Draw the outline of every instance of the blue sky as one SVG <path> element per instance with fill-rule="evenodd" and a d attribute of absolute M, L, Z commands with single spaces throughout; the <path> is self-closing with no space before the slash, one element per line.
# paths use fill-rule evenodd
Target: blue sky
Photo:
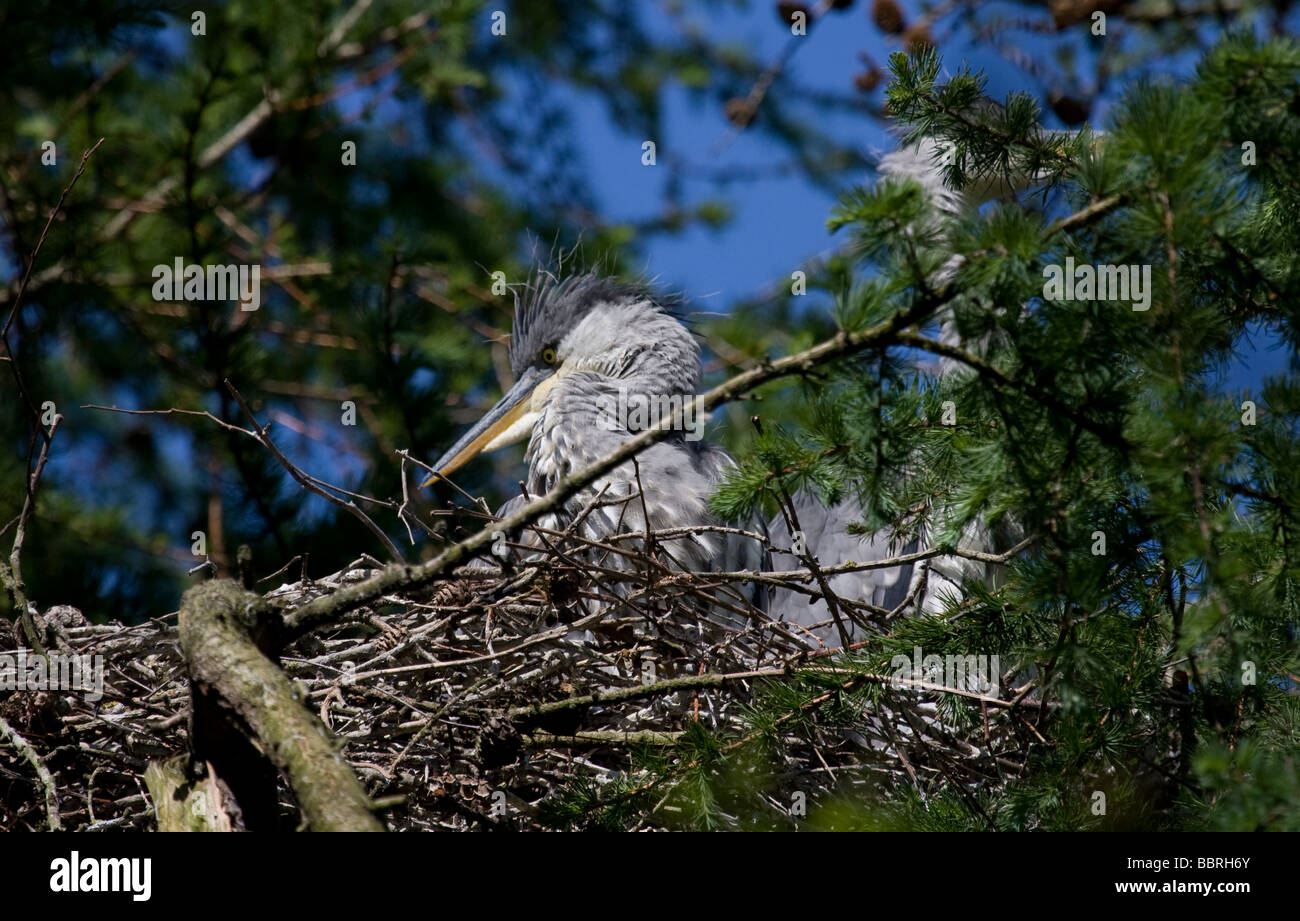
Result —
<path fill-rule="evenodd" d="M 722 186 L 700 179 L 685 179 L 683 197 L 687 205 L 722 196 L 733 208 L 733 219 L 720 230 L 697 226 L 678 236 L 659 235 L 639 243 L 645 261 L 626 268 L 646 271 L 688 296 L 688 311 L 718 313 L 787 279 L 792 268 L 843 243 L 824 228 L 836 196 L 795 173 Z M 609 219 L 636 221 L 660 212 L 670 171 L 663 165 L 649 169 L 641 164 L 642 137 L 616 127 L 604 100 L 588 92 L 561 90 L 578 139 L 574 154 L 595 196 L 599 212 Z M 715 172 L 770 167 L 787 159 L 786 150 L 755 129 L 735 134 L 716 99 L 670 83 L 661 90 L 665 125 L 657 142 L 661 161 L 672 156 Z M 871 3 L 859 0 L 849 12 L 829 16 L 801 39 L 784 72 L 795 87 L 839 93 L 852 92 L 852 77 L 863 69 L 862 52 L 883 68 L 899 42 L 882 35 L 867 15 Z M 789 29 L 778 20 L 772 3 L 760 0 L 744 8 L 727 4 L 686 4 L 682 15 L 718 42 L 744 47 L 762 62 L 774 61 L 790 39 Z M 962 26 L 954 35 L 938 34 L 948 74 L 965 64 L 988 75 L 988 90 L 996 99 L 1015 89 L 1041 95 L 1042 87 L 988 46 L 974 47 L 959 39 L 969 31 Z M 1223 375 L 1222 386 L 1231 390 L 1256 392 L 1263 376 L 1283 372 L 1291 355 L 1271 335 L 1259 331 L 1244 341 Z M 870 157 L 892 148 L 896 142 L 879 122 L 860 113 L 826 110 L 816 126 Z M 286 436 L 287 441 L 313 469 L 332 472 L 348 468 L 351 460 L 306 439 Z M 1051 60 L 1059 38 L 1012 31 L 999 39 L 1033 58 Z M 678 28 L 658 0 L 643 0 L 638 4 L 651 28 L 665 32 Z M 254 182 L 266 167 L 237 148 L 228 166 Z M 1189 75 L 1197 54 L 1157 62 L 1156 72 Z M 56 454 L 50 472 L 76 480 L 76 453 Z M 1123 85 L 1114 83 L 1091 116 L 1100 125 Z M 163 41 L 178 54 L 185 53 L 186 27 L 178 23 Z M 344 113 L 369 100 L 366 92 L 340 98 L 337 103 Z M 189 441 L 177 436 L 168 452 L 182 457 Z M 381 107 L 375 117 L 400 120 L 402 111 Z M 427 144 L 418 131 L 405 132 L 413 145 Z M 872 182 L 869 170 L 844 182 Z M 772 92 L 789 94 L 791 87 L 778 81 Z M 319 502 L 305 501 L 304 513 L 313 514 Z M 916 16 L 917 4 L 904 2 L 909 18 Z M 810 296 L 811 309 L 830 309 Z M 490 10 L 483 12 L 482 25 L 487 34 Z M 1080 69 L 1088 73 L 1092 67 L 1081 58 Z M 119 405 L 135 405 L 124 393 Z M 1091 45 L 1077 41 L 1089 56 Z M 1048 125 L 1061 127 L 1048 113 Z M 383 82 L 368 91 L 383 92 Z"/>
<path fill-rule="evenodd" d="M 705 180 L 686 180 L 684 198 L 691 203 L 722 195 L 732 204 L 733 220 L 720 230 L 697 226 L 678 236 L 659 236 L 644 247 L 644 269 L 687 295 L 694 311 L 726 311 L 731 304 L 769 288 L 801 263 L 842 243 L 828 234 L 824 225 L 835 197 L 797 174 L 749 181 L 722 189 Z M 661 202 L 668 170 L 641 165 L 641 138 L 618 130 L 599 98 L 572 92 L 570 114 L 581 137 L 580 156 L 602 212 L 611 218 L 632 220 L 653 215 Z M 715 99 L 697 99 L 683 86 L 670 84 L 663 89 L 664 132 L 657 142 L 661 159 L 669 153 L 716 170 L 761 168 L 786 159 L 785 150 L 758 131 L 741 132 L 715 157 L 720 140 L 734 133 Z M 831 14 L 804 35 L 784 71 L 798 86 L 841 93 L 851 90 L 852 76 L 863 70 L 862 51 L 884 69 L 890 52 L 900 49 L 898 39 L 881 35 L 866 13 L 871 3 L 859 3 L 846 13 Z M 774 61 L 791 35 L 766 2 L 747 9 L 689 4 L 684 14 L 718 39 L 745 47 L 763 61 Z M 951 36 L 939 34 L 946 74 L 967 65 L 988 75 L 988 93 L 998 99 L 1022 89 L 1041 98 L 1042 87 L 988 45 L 974 46 L 958 40 L 969 31 L 963 28 Z M 1222 385 L 1233 390 L 1256 388 L 1263 375 L 1281 373 L 1290 357 L 1267 332 L 1250 336 L 1224 375 Z M 874 118 L 838 111 L 822 118 L 818 126 L 872 157 L 895 146 L 895 139 Z M 1030 56 L 1049 61 L 1061 39 L 1020 31 L 1000 36 L 1005 45 Z M 1179 58 L 1157 60 L 1149 72 L 1185 76 L 1191 74 L 1198 56 L 1194 51 Z M 657 31 L 675 28 L 658 2 L 640 3 L 646 22 Z M 1090 116 L 1093 125 L 1101 125 L 1124 84 L 1113 82 Z M 1093 53 L 1114 53 L 1115 46 L 1084 40 L 1080 71 L 1090 74 Z M 918 4 L 902 3 L 910 19 L 917 14 Z M 1045 115 L 1048 126 L 1063 127 L 1049 111 Z M 866 171 L 855 181 L 870 182 L 873 176 Z"/>

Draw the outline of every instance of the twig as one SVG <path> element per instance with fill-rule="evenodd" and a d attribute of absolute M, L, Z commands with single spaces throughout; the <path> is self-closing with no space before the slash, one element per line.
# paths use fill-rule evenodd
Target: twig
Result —
<path fill-rule="evenodd" d="M 7 336 L 21 303 L 30 281 L 35 263 L 55 219 L 62 208 L 67 196 L 83 173 L 88 159 L 104 142 L 105 138 L 101 137 L 92 147 L 84 152 L 77 170 L 69 183 L 64 189 L 49 216 L 36 245 L 31 255 L 3 328 L 0 332 L 0 339 L 4 340 L 6 351 L 12 353 L 9 347 Z"/>
<path fill-rule="evenodd" d="M 27 478 L 24 505 L 18 517 L 14 540 L 7 565 L 0 565 L 0 580 L 10 595 L 15 610 L 19 612 L 24 631 L 31 646 L 40 656 L 45 654 L 44 643 L 25 593 L 25 585 L 21 568 L 21 556 L 26 534 L 26 526 L 34 512 L 36 495 L 42 475 L 49 457 L 53 436 L 63 419 L 63 415 L 57 414 L 43 443 L 35 471 Z"/>
<path fill-rule="evenodd" d="M 508 719 L 542 716 L 571 709 L 611 703 L 678 691 L 722 687 L 729 683 L 767 677 L 780 677 L 787 674 L 787 668 L 770 668 L 727 674 L 708 674 L 671 679 L 545 703 L 539 703 L 512 709 L 505 714 Z"/>
<path fill-rule="evenodd" d="M 227 422 L 207 411 L 190 410 L 177 408 L 172 408 L 157 410 L 137 410 L 125 409 L 114 406 L 106 406 L 95 404 L 83 404 L 80 408 L 84 409 L 134 415 L 191 415 L 206 418 L 226 430 L 243 434 L 256 440 L 258 435 L 254 432 Z"/>
<path fill-rule="evenodd" d="M 0 716 L 0 731 L 21 755 L 34 767 L 44 791 L 48 829 L 52 831 L 62 831 L 63 829 L 59 813 L 58 796 L 54 780 L 40 756 L 32 747 L 10 724 L 4 717 Z"/>
<path fill-rule="evenodd" d="M 258 423 L 252 410 L 230 380 L 226 378 L 224 382 L 227 389 L 239 405 L 253 426 L 257 440 L 263 444 L 298 483 L 309 491 L 350 512 L 378 537 L 388 550 L 393 560 L 400 561 L 404 558 L 401 552 L 383 530 L 352 500 L 345 501 L 323 489 L 316 478 L 306 474 L 284 456 L 267 434 L 267 430 Z"/>
<path fill-rule="evenodd" d="M 583 731 L 568 735 L 561 735 L 540 731 L 531 732 L 524 737 L 530 745 L 542 747 L 568 747 L 577 745 L 590 746 L 603 746 L 613 744 L 631 746 L 649 745 L 670 746 L 677 744 L 685 735 L 683 731 L 666 732 L 649 730 L 643 731 Z"/>
<path fill-rule="evenodd" d="M 828 580 L 810 548 L 804 558 L 811 573 L 816 580 L 821 591 L 821 596 L 832 616 L 843 646 L 849 646 L 852 641 L 851 634 L 844 624 L 836 597 L 830 588 Z M 802 530 L 794 503 L 784 484 L 780 479 L 776 479 L 776 484 L 779 491 L 779 498 L 791 535 L 797 534 Z M 859 627 L 863 625 L 855 621 Z"/>

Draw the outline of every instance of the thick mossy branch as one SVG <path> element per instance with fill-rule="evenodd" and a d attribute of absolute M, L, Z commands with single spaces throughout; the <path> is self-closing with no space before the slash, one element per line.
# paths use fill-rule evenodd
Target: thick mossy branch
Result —
<path fill-rule="evenodd" d="M 228 581 L 213 581 L 190 589 L 182 600 L 179 623 L 180 642 L 195 690 L 214 695 L 250 732 L 263 753 L 287 776 L 309 829 L 320 831 L 380 831 L 383 827 L 373 815 L 370 802 L 359 781 L 337 751 L 325 727 L 303 707 L 286 674 L 260 651 L 253 637 L 258 625 L 259 598 Z"/>
<path fill-rule="evenodd" d="M 197 781 L 187 778 L 184 768 L 186 760 L 185 755 L 163 761 L 152 761 L 145 770 L 144 779 L 153 800 L 159 832 L 219 832 L 232 830 L 231 818 L 223 807 L 221 791 L 214 777 L 210 775 Z"/>

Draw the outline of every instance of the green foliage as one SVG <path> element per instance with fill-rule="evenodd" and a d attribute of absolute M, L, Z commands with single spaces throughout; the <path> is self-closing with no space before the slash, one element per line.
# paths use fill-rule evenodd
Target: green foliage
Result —
<path fill-rule="evenodd" d="M 499 375 L 514 300 L 491 290 L 493 271 L 515 284 L 550 253 L 568 252 L 580 238 L 588 258 L 624 259 L 656 237 L 725 226 L 734 207 L 730 199 L 672 200 L 639 223 L 611 220 L 594 199 L 572 110 L 575 93 L 602 103 L 614 125 L 639 137 L 660 136 L 660 89 L 676 78 L 700 93 L 733 93 L 759 69 L 750 50 L 721 53 L 703 35 L 665 35 L 628 4 L 553 2 L 508 5 L 509 53 L 491 32 L 492 5 L 476 1 L 209 5 L 204 35 L 192 35 L 191 8 L 137 2 L 53 3 L 38 0 L 0 9 L 3 31 L 23 37 L 0 62 L 7 92 L 0 101 L 4 202 L 5 323 L 23 269 L 86 149 L 104 137 L 50 231 L 9 339 L 27 389 L 64 416 L 29 534 L 23 569 L 34 602 L 72 604 L 94 619 L 135 620 L 173 610 L 195 564 L 190 534 L 205 531 L 210 558 L 228 575 L 237 546 L 248 543 L 260 577 L 305 556 L 311 575 L 336 571 L 364 552 L 388 557 L 384 544 L 349 514 L 306 493 L 259 444 L 199 416 L 126 416 L 84 406 L 205 412 L 236 426 L 250 425 L 223 382 L 236 386 L 287 457 L 321 480 L 392 505 L 362 504 L 412 559 L 428 554 L 466 519 L 440 517 L 411 543 L 393 513 L 403 498 L 399 448 L 428 461 L 504 383 Z M 150 293 L 155 265 L 261 264 L 263 304 L 253 313 L 227 303 L 157 302 Z M 34 424 L 6 367 L 0 387 L 0 431 L 11 449 L 0 453 L 0 524 L 10 536 L 32 463 Z M 464 470 L 461 485 L 480 494 L 514 490 L 507 457 Z M 344 400 L 356 404 L 356 425 L 343 426 Z M 57 144 L 57 163 L 41 163 L 44 142 Z M 344 162 L 344 143 L 356 144 L 355 164 Z"/>
<path fill-rule="evenodd" d="M 1020 720 L 1022 765 L 993 782 L 933 787 L 907 780 L 822 796 L 806 821 L 821 828 L 1177 829 L 1294 830 L 1300 790 L 1296 695 L 1300 661 L 1296 526 L 1300 500 L 1300 381 L 1288 373 L 1253 393 L 1224 393 L 1218 375 L 1244 339 L 1261 326 L 1296 344 L 1296 176 L 1300 174 L 1300 53 L 1293 41 L 1230 36 L 1207 54 L 1195 77 L 1181 83 L 1144 81 L 1132 85 L 1101 134 L 1046 134 L 1030 99 L 1012 95 L 1001 107 L 979 104 L 982 77 L 963 71 L 940 85 L 938 55 L 894 56 L 890 107 L 916 136 L 943 138 L 957 153 L 946 178 L 955 187 L 1034 174 L 1043 186 L 1043 214 L 1025 197 L 941 227 L 928 222 L 920 186 L 888 181 L 845 194 L 828 225 L 851 233 L 860 262 L 844 280 L 836 318 L 844 329 L 859 330 L 917 304 L 940 265 L 953 268 L 943 294 L 961 349 L 935 378 L 932 354 L 894 347 L 819 370 L 816 390 L 802 382 L 783 427 L 760 438 L 714 498 L 719 512 L 776 511 L 767 499 L 777 484 L 827 498 L 856 492 L 866 515 L 860 530 L 929 535 L 933 545 L 951 550 L 972 522 L 1031 541 L 992 585 L 969 584 L 938 613 L 879 622 L 860 651 L 836 658 L 831 681 L 811 671 L 767 688 L 755 702 L 752 726 L 777 750 L 792 737 L 856 731 L 897 692 L 871 678 L 917 647 L 942 656 L 994 649 L 1016 686 L 1032 687 L 1043 707 Z M 1121 300 L 1053 300 L 1045 297 L 1043 268 L 1070 258 L 1078 264 L 1149 265 L 1153 289 L 1148 311 Z M 979 725 L 981 705 L 953 694 L 933 700 L 949 726 Z M 1255 141 L 1259 167 L 1243 159 L 1243 140 Z M 939 333 L 934 315 L 917 326 L 931 340 Z M 809 707 L 817 689 L 835 689 L 829 700 Z M 956 424 L 939 422 L 946 402 Z M 1074 212 L 1066 230 L 1052 222 Z"/>
<path fill-rule="evenodd" d="M 783 286 L 769 301 L 744 304 L 708 329 L 743 357 L 770 358 L 925 307 L 910 331 L 934 341 L 945 319 L 966 354 L 942 356 L 894 343 L 759 389 L 762 435 L 736 407 L 728 429 L 741 461 L 712 499 L 719 516 L 776 515 L 786 496 L 857 497 L 864 517 L 856 528 L 954 549 L 971 523 L 1032 540 L 991 585 L 968 584 L 934 613 L 882 620 L 863 646 L 759 685 L 738 733 L 693 726 L 673 745 L 632 751 L 627 773 L 603 785 L 581 783 L 542 805 L 542 821 L 557 827 L 913 829 L 1300 829 L 1300 643 L 1300 382 L 1288 372 L 1253 393 L 1223 393 L 1218 376 L 1245 338 L 1265 331 L 1300 349 L 1300 46 L 1238 34 L 1209 49 L 1192 79 L 1134 83 L 1100 131 L 1046 132 L 1036 100 L 1020 92 L 988 105 L 984 77 L 963 67 L 945 81 L 938 51 L 891 56 L 887 106 L 909 140 L 932 138 L 950 153 L 944 176 L 951 188 L 1039 187 L 956 221 L 936 221 L 917 182 L 893 180 L 847 191 L 827 222 L 852 245 L 809 270 L 809 288 L 836 297 L 833 314 L 810 312 Z M 401 502 L 399 448 L 429 458 L 493 390 L 511 299 L 490 293 L 490 272 L 523 278 L 536 228 L 560 251 L 583 235 L 589 252 L 620 254 L 650 235 L 723 225 L 732 211 L 721 199 L 670 208 L 642 225 L 596 221 L 565 96 L 552 85 L 598 93 L 621 128 L 658 137 L 662 88 L 672 78 L 696 93 L 746 94 L 762 68 L 735 44 L 660 40 L 627 3 L 545 2 L 511 6 L 515 54 L 504 55 L 487 40 L 481 2 L 439 2 L 423 27 L 391 31 L 430 6 L 406 0 L 372 6 L 331 53 L 320 51 L 351 4 L 217 4 L 200 42 L 173 5 L 33 2 L 0 11 L 10 44 L 1 69 L 6 265 L 18 277 L 86 149 L 105 138 L 51 230 L 9 340 L 26 389 L 65 415 L 22 558 L 31 598 L 77 605 L 94 619 L 138 620 L 170 611 L 192 565 L 191 532 L 207 531 L 213 558 L 229 570 L 237 545 L 250 543 L 261 575 L 304 555 L 317 575 L 382 547 L 361 524 L 303 493 L 262 447 L 199 416 L 132 416 L 82 408 L 85 404 L 208 412 L 233 425 L 249 424 L 222 382 L 232 380 L 285 451 L 311 469 L 319 460 L 347 490 Z M 880 749 L 856 743 L 873 716 L 918 698 L 883 679 L 918 646 L 938 656 L 997 650 L 1006 680 L 1037 691 L 1000 720 L 1011 734 L 977 776 L 950 777 L 941 754 Z M 147 294 L 154 265 L 250 262 L 292 271 L 263 284 L 264 305 L 251 315 L 218 303 L 161 304 Z M 1150 310 L 1119 300 L 1065 301 L 1045 298 L 1043 268 L 1065 263 L 1151 266 Z M 779 74 L 756 123 L 821 184 L 829 167 L 856 163 L 811 120 L 782 107 Z M 7 368 L 0 411 L 3 523 L 18 515 L 38 439 Z M 989 715 L 970 697 L 940 693 L 925 699 L 945 725 L 977 732 Z M 242 118 L 266 110 L 231 151 L 212 152 Z M 362 423 L 338 435 L 343 400 L 354 401 Z M 492 471 L 468 469 L 464 486 L 484 492 Z M 42 142 L 57 140 L 58 166 L 39 166 Z M 807 817 L 791 815 L 793 793 L 810 793 Z M 357 143 L 356 167 L 340 162 L 346 141 Z"/>

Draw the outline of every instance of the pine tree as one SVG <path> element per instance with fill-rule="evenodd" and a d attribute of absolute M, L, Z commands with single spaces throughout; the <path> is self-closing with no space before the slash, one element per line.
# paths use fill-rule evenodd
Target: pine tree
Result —
<path fill-rule="evenodd" d="M 997 106 L 982 102 L 983 78 L 966 70 L 941 83 L 939 55 L 893 56 L 889 105 L 913 140 L 930 139 L 948 151 L 945 179 L 950 189 L 1035 177 L 1038 188 L 941 228 L 927 218 L 927 195 L 914 181 L 884 181 L 844 196 L 828 227 L 852 234 L 858 256 L 835 319 L 849 333 L 906 316 L 906 327 L 883 346 L 828 366 L 798 386 L 769 384 L 763 398 L 794 413 L 763 434 L 714 502 L 722 515 L 779 514 L 777 496 L 804 488 L 830 501 L 853 494 L 865 512 L 859 529 L 928 538 L 950 551 L 973 522 L 1025 538 L 1026 544 L 991 584 L 969 583 L 938 612 L 880 621 L 867 642 L 762 690 L 741 738 L 688 737 L 675 759 L 646 761 L 691 824 L 763 827 L 788 821 L 838 828 L 990 829 L 1300 829 L 1296 518 L 1300 391 L 1291 375 L 1268 380 L 1258 393 L 1225 392 L 1217 376 L 1243 338 L 1262 328 L 1294 345 L 1299 285 L 1296 209 L 1300 201 L 1300 50 L 1293 41 L 1236 35 L 1219 42 L 1188 80 L 1133 85 L 1100 132 L 1047 133 L 1033 99 L 1016 93 Z M 941 657 L 997 654 L 1005 682 L 1001 701 L 912 691 L 883 681 L 918 648 Z M 903 724 L 879 774 L 868 769 L 873 753 L 849 742 L 878 711 L 910 695 L 945 729 L 921 746 L 919 724 Z M 627 802 L 606 790 L 582 804 L 603 816 Z M 822 758 L 840 758 L 833 778 L 813 775 Z M 1050 285 L 1068 267 L 1075 285 L 1064 292 Z M 1109 266 L 1124 267 L 1131 288 L 1118 288 Z M 788 804 L 793 819 L 774 818 L 773 803 Z M 956 370 L 927 374 L 938 356 Z M 940 335 L 943 318 L 951 318 L 957 339 Z"/>
<path fill-rule="evenodd" d="M 878 26 L 918 54 L 893 56 L 887 109 L 911 143 L 943 152 L 943 185 L 887 178 L 844 194 L 827 229 L 852 249 L 810 269 L 810 285 L 838 293 L 834 313 L 807 312 L 786 297 L 707 327 L 745 358 L 787 354 L 838 335 L 879 330 L 868 348 L 758 389 L 759 401 L 733 413 L 729 442 L 741 463 L 713 500 L 723 517 L 780 516 L 780 499 L 800 491 L 862 509 L 853 530 L 956 555 L 974 529 L 1006 563 L 898 616 L 871 615 L 868 639 L 833 655 L 811 656 L 735 699 L 740 725 L 711 730 L 665 694 L 655 702 L 686 728 L 606 742 L 630 771 L 572 783 L 529 820 L 581 827 L 1028 829 L 1300 828 L 1295 559 L 1300 391 L 1288 373 L 1251 392 L 1225 392 L 1220 374 L 1248 337 L 1267 335 L 1295 350 L 1300 189 L 1300 49 L 1291 39 L 1224 38 L 1186 81 L 1139 81 L 1096 130 L 1048 132 L 1035 99 L 1017 93 L 994 105 L 978 72 L 940 79 L 938 12 L 905 23 L 897 10 Z M 487 290 L 494 269 L 523 278 L 528 230 L 607 253 L 727 216 L 715 201 L 684 205 L 681 173 L 666 184 L 664 213 L 633 228 L 598 213 L 580 173 L 557 77 L 602 95 L 620 127 L 655 137 L 664 82 L 708 90 L 737 130 L 766 133 L 812 183 L 865 165 L 816 124 L 827 110 L 879 114 L 873 103 L 804 93 L 793 77 L 709 34 L 661 40 L 626 4 L 517 4 L 506 53 L 485 28 L 481 3 L 418 4 L 229 5 L 181 44 L 163 16 L 132 3 L 63 10 L 39 0 L 0 12 L 18 42 L 0 72 L 18 91 L 0 98 L 7 138 L 3 204 L 9 267 L 0 430 L 17 449 L 0 457 L 7 559 L 23 558 L 28 600 L 5 561 L 0 614 L 70 602 L 96 621 L 147 619 L 174 611 L 198 527 L 224 575 L 237 572 L 234 545 L 251 543 L 258 577 L 295 562 L 316 576 L 385 549 L 406 521 L 386 520 L 387 536 L 304 494 L 282 463 L 228 427 L 274 416 L 295 426 L 294 456 L 328 459 L 342 486 L 399 507 L 403 472 L 395 448 L 431 458 L 473 399 L 498 384 L 487 347 L 509 324 L 509 299 Z M 442 744 L 449 775 L 543 785 L 516 768 L 523 710 L 496 672 L 433 686 L 461 708 Z M 253 319 L 225 304 L 168 305 L 147 297 L 151 268 L 185 260 L 259 262 L 282 273 Z M 996 656 L 997 689 L 964 682 L 940 691 L 898 679 L 918 651 L 943 661 Z M 77 822 L 92 823 L 91 796 L 66 784 L 95 753 L 52 730 L 40 740 Z M 1185 46 L 1201 13 L 1175 9 L 1139 37 L 1141 55 Z M 165 627 L 144 648 L 159 691 L 188 678 Z M 32 477 L 50 432 L 37 409 L 48 399 L 66 417 L 36 504 Z M 1000 201 L 958 217 L 935 211 L 935 198 L 975 190 L 1005 190 Z M 555 610 L 582 590 L 558 567 L 537 593 Z M 117 403 L 216 416 L 136 418 L 80 406 Z M 434 516 L 412 559 L 475 518 Z M 331 639 L 366 646 L 386 625 L 372 615 Z M 384 613 L 418 621 L 429 599 L 383 597 Z M 571 730 L 581 691 L 566 684 L 552 731 Z M 61 812 L 38 797 L 12 807 L 28 826 Z M 991 33 L 1002 13 L 970 4 L 968 26 Z M 35 706 L 21 715 L 41 733 L 58 715 Z M 1069 125 L 1086 118 L 1088 104 L 1052 104 Z M 1054 4 L 1059 29 L 1082 23 L 1084 11 Z M 423 784 L 422 823 L 447 806 Z M 124 662 L 140 649 L 124 630 L 112 638 Z M 157 819 L 138 803 L 122 819 L 143 828 Z M 120 771 L 121 799 L 137 800 L 138 777 Z M 508 104 L 507 83 L 528 87 L 526 110 Z M 334 103 L 367 86 L 361 114 Z M 483 467 L 464 482 L 473 490 L 494 486 Z M 375 118 L 390 91 L 400 119 Z M 879 74 L 872 64 L 858 90 L 875 94 Z M 346 399 L 364 424 L 336 422 Z M 94 712 L 85 723 L 133 736 Z M 48 139 L 58 138 L 57 164 L 41 162 Z M 1113 72 L 1140 60 L 1129 43 Z"/>

